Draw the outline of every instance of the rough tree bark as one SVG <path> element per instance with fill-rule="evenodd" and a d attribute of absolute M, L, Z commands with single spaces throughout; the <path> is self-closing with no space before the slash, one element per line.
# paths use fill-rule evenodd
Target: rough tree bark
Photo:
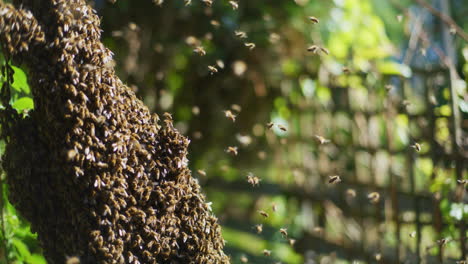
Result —
<path fill-rule="evenodd" d="M 171 117 L 167 114 L 161 124 L 157 115 L 152 115 L 132 91 L 119 80 L 112 67 L 112 54 L 100 41 L 99 19 L 95 11 L 82 0 L 30 0 L 16 1 L 14 6 L 0 2 L 0 43 L 5 56 L 26 66 L 36 108 L 24 118 L 8 105 L 0 114 L 2 137 L 8 142 L 1 166 L 7 173 L 11 199 L 37 233 L 49 263 L 63 263 L 68 256 L 78 256 L 83 263 L 230 263 L 223 251 L 224 243 L 217 220 L 212 214 L 196 180 L 191 177 L 186 158 L 188 141 L 173 128 Z M 2 88 L 2 98 L 5 103 L 8 98 L 8 85 Z"/>

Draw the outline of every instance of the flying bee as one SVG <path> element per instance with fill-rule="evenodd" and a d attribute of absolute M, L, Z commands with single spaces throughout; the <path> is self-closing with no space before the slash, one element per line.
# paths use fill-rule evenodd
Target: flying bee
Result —
<path fill-rule="evenodd" d="M 185 0 L 185 6 L 189 6 L 191 4 L 192 0 Z"/>
<path fill-rule="evenodd" d="M 347 67 L 343 67 L 342 69 L 343 73 L 348 74 L 352 73 L 351 72 L 349 68 Z"/>
<path fill-rule="evenodd" d="M 320 48 L 316 45 L 312 45 L 308 47 L 307 50 L 308 52 L 312 52 L 312 53 L 316 54 L 319 49 Z"/>
<path fill-rule="evenodd" d="M 202 0 L 202 2 L 203 2 L 209 7 L 211 7 L 213 3 L 213 1 L 211 0 Z"/>
<path fill-rule="evenodd" d="M 263 229 L 263 225 L 261 224 L 257 224 L 259 225 L 255 225 L 255 227 L 257 234 L 258 234 L 262 233 Z"/>
<path fill-rule="evenodd" d="M 385 90 L 388 92 L 394 88 L 394 86 L 390 84 L 388 84 L 384 86 Z"/>
<path fill-rule="evenodd" d="M 204 177 L 206 177 L 207 174 L 206 173 L 204 170 L 200 170 L 196 171 L 199 172 L 197 173 Z"/>
<path fill-rule="evenodd" d="M 237 112 L 241 112 L 242 109 L 240 105 L 236 104 L 232 104 L 231 107 L 231 109 Z"/>
<path fill-rule="evenodd" d="M 450 33 L 453 35 L 457 34 L 457 29 L 454 27 L 450 27 Z"/>
<path fill-rule="evenodd" d="M 286 132 L 287 130 L 287 129 L 284 125 L 278 124 L 277 125 L 278 127 L 281 131 Z"/>
<path fill-rule="evenodd" d="M 458 183 L 463 185 L 467 185 L 468 184 L 468 180 L 466 179 L 461 179 L 456 181 L 458 182 Z"/>
<path fill-rule="evenodd" d="M 327 143 L 331 142 L 330 140 L 323 137 L 319 135 L 315 135 L 314 137 L 318 143 L 322 145 Z"/>
<path fill-rule="evenodd" d="M 243 254 L 240 258 L 240 261 L 243 263 L 247 263 L 248 262 L 248 258 L 244 255 Z"/>
<path fill-rule="evenodd" d="M 78 257 L 74 256 L 72 257 L 67 257 L 66 264 L 80 264 L 80 259 Z"/>
<path fill-rule="evenodd" d="M 347 196 L 351 198 L 355 198 L 356 196 L 356 191 L 353 189 L 348 189 L 346 192 Z"/>
<path fill-rule="evenodd" d="M 249 48 L 249 50 L 253 50 L 256 46 L 255 44 L 250 42 L 251 43 L 244 43 L 245 46 Z"/>
<path fill-rule="evenodd" d="M 287 230 L 286 228 L 280 228 L 280 230 L 279 231 L 284 238 L 287 238 L 288 235 Z"/>
<path fill-rule="evenodd" d="M 412 239 L 413 238 L 416 236 L 416 231 L 411 232 L 409 235 Z"/>
<path fill-rule="evenodd" d="M 263 252 L 264 256 L 271 256 L 271 250 L 264 249 Z"/>
<path fill-rule="evenodd" d="M 309 21 L 310 21 L 314 24 L 318 24 L 320 22 L 319 19 L 313 16 L 309 16 Z"/>
<path fill-rule="evenodd" d="M 229 3 L 231 6 L 233 10 L 237 10 L 238 8 L 238 3 L 235 1 L 229 1 Z"/>
<path fill-rule="evenodd" d="M 262 210 L 259 210 L 258 213 L 265 218 L 268 218 L 269 216 L 270 215 L 266 212 Z"/>
<path fill-rule="evenodd" d="M 455 262 L 457 263 L 455 264 L 467 264 L 467 261 L 465 260 L 460 260 Z"/>
<path fill-rule="evenodd" d="M 422 151 L 421 150 L 421 144 L 420 144 L 416 142 L 417 143 L 414 143 L 411 147 L 413 148 L 418 152 Z"/>
<path fill-rule="evenodd" d="M 274 123 L 272 122 L 267 123 L 266 125 L 268 129 L 272 129 L 272 128 L 274 125 Z"/>
<path fill-rule="evenodd" d="M 227 153 L 232 154 L 236 156 L 238 155 L 238 148 L 235 146 L 229 146 L 226 151 Z"/>
<path fill-rule="evenodd" d="M 249 172 L 247 175 L 247 182 L 253 186 L 254 187 L 259 185 L 260 179 L 258 177 L 254 176 L 254 174 Z"/>
<path fill-rule="evenodd" d="M 218 69 L 214 66 L 208 66 L 208 68 L 210 72 L 211 76 L 212 75 L 216 73 L 218 73 Z"/>
<path fill-rule="evenodd" d="M 369 194 L 368 193 L 368 197 L 372 203 L 378 203 L 380 199 L 380 194 L 377 192 L 373 192 Z"/>
<path fill-rule="evenodd" d="M 272 211 L 275 212 L 276 212 L 278 208 L 277 209 L 277 205 L 278 204 L 274 203 L 272 205 Z"/>
<path fill-rule="evenodd" d="M 294 245 L 296 242 L 296 240 L 294 239 L 289 239 L 288 241 L 290 245 L 290 246 L 294 246 Z"/>
<path fill-rule="evenodd" d="M 400 14 L 396 16 L 398 22 L 402 22 L 403 18 L 403 15 Z"/>
<path fill-rule="evenodd" d="M 333 184 L 335 184 L 341 182 L 341 180 L 340 176 L 336 175 L 332 175 L 334 176 L 329 176 L 329 178 L 328 183 Z"/>
<path fill-rule="evenodd" d="M 245 38 L 247 38 L 247 34 L 246 33 L 242 31 L 236 31 L 238 30 L 234 31 L 236 37 L 238 37 L 242 39 Z"/>
<path fill-rule="evenodd" d="M 220 26 L 220 22 L 216 20 L 211 20 L 210 22 L 212 26 L 213 26 L 217 28 Z"/>
<path fill-rule="evenodd" d="M 206 53 L 205 49 L 201 46 L 197 46 L 193 51 L 194 52 L 201 56 L 205 56 L 206 54 Z"/>
<path fill-rule="evenodd" d="M 323 47 L 320 47 L 320 49 L 324 54 L 329 55 L 329 50 Z"/>
<path fill-rule="evenodd" d="M 157 5 L 157 6 L 161 6 L 164 2 L 164 0 L 153 0 L 153 3 Z"/>
<path fill-rule="evenodd" d="M 377 253 L 375 256 L 375 259 L 378 261 L 380 261 L 382 257 L 381 253 Z"/>
<path fill-rule="evenodd" d="M 449 238 L 443 238 L 439 240 L 437 240 L 437 243 L 442 246 L 446 245 L 449 241 Z"/>
<path fill-rule="evenodd" d="M 236 116 L 237 115 L 233 114 L 230 110 L 225 110 L 224 112 L 226 117 L 232 121 L 235 122 Z"/>

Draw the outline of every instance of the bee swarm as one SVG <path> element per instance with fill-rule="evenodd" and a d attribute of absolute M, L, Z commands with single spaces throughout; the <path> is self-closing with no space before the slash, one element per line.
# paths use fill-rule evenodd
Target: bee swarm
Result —
<path fill-rule="evenodd" d="M 223 251 L 224 243 L 217 220 L 211 213 L 198 184 L 187 167 L 187 148 L 189 141 L 175 130 L 169 116 L 162 123 L 116 75 L 111 65 L 113 55 L 100 41 L 101 31 L 97 14 L 84 0 L 64 0 L 18 1 L 15 6 L 0 1 L 0 43 L 6 57 L 22 63 L 26 66 L 36 108 L 24 118 L 8 105 L 0 114 L 1 136 L 8 143 L 1 164 L 8 177 L 10 198 L 35 231 L 49 263 L 65 263 L 68 256 L 76 256 L 84 263 L 230 263 Z"/>

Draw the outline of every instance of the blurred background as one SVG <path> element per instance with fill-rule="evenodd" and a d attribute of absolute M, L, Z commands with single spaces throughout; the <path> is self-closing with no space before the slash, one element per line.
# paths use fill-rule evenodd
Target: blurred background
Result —
<path fill-rule="evenodd" d="M 114 52 L 117 73 L 155 113 L 170 112 L 179 131 L 190 138 L 190 166 L 222 224 L 227 252 L 234 263 L 458 263 L 467 258 L 468 197 L 467 193 L 468 165 L 468 97 L 466 85 L 468 70 L 468 3 L 464 0 L 293 0 L 236 1 L 218 0 L 178 0 L 112 1 L 96 0 L 93 4 L 102 18 L 103 42 Z M 12 263 L 45 263 L 33 233 L 7 200 L 7 187 L 3 183 L 1 263 L 7 259 Z M 13 103 L 19 111 L 33 108 L 26 75 L 16 67 Z"/>

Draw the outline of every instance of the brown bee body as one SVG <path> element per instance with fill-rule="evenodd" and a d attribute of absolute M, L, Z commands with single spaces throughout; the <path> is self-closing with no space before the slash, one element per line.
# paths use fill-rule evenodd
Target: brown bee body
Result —
<path fill-rule="evenodd" d="M 340 176 L 336 175 L 332 175 L 334 176 L 329 176 L 329 178 L 328 183 L 333 184 L 335 184 L 341 182 L 341 180 Z"/>

